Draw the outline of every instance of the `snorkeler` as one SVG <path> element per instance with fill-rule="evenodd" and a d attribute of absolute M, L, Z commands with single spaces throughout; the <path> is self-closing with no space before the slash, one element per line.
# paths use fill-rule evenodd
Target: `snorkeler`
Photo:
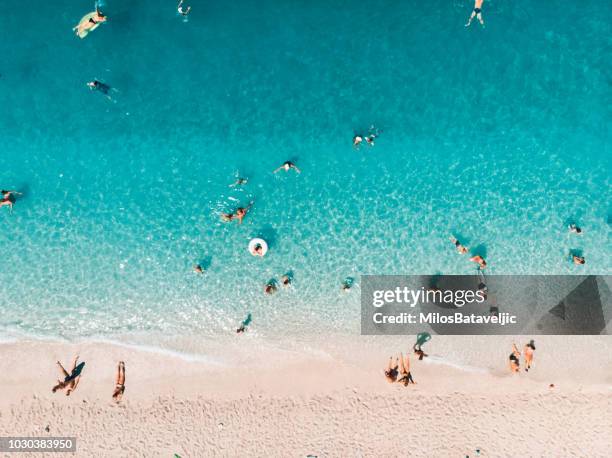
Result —
<path fill-rule="evenodd" d="M 479 269 L 485 269 L 487 265 L 487 264 L 483 257 L 479 255 L 476 255 L 472 257 L 471 256 L 470 261 L 475 262 L 479 265 Z"/>
<path fill-rule="evenodd" d="M 569 225 L 568 228 L 570 232 L 578 235 L 582 235 L 582 229 L 578 226 L 575 224 L 573 223 Z"/>
<path fill-rule="evenodd" d="M 518 373 L 520 368 L 520 361 L 519 359 L 521 354 L 516 346 L 517 345 L 513 343 L 512 348 L 512 352 L 509 357 L 509 364 L 511 372 L 516 373 Z"/>
<path fill-rule="evenodd" d="M 266 294 L 271 295 L 277 292 L 278 288 L 277 287 L 277 283 L 275 280 L 271 280 L 265 285 L 264 292 Z"/>
<path fill-rule="evenodd" d="M 535 345 L 534 340 L 530 340 L 530 342 L 529 343 L 525 345 L 524 350 L 525 365 L 525 369 L 526 373 L 530 368 L 533 360 L 533 354 L 535 350 Z"/>
<path fill-rule="evenodd" d="M 475 0 L 474 4 L 474 8 L 470 16 L 468 21 L 465 25 L 465 27 L 470 27 L 471 23 L 474 18 L 477 18 L 480 23 L 484 28 L 484 20 L 483 20 L 481 8 L 482 8 L 483 0 Z"/>
<path fill-rule="evenodd" d="M 281 170 L 285 170 L 287 172 L 292 169 L 294 169 L 297 173 L 301 173 L 300 169 L 292 162 L 290 161 L 286 161 L 279 167 L 272 172 L 276 173 Z"/>
<path fill-rule="evenodd" d="M 123 361 L 119 361 L 117 369 L 115 389 L 111 397 L 117 402 L 121 400 L 125 390 L 125 364 Z"/>
<path fill-rule="evenodd" d="M 0 201 L 0 208 L 4 206 L 9 206 L 9 208 L 12 212 L 13 204 L 15 203 L 17 194 L 18 195 L 22 195 L 22 193 L 12 190 L 1 190 L 2 199 Z"/>
<path fill-rule="evenodd" d="M 397 358 L 394 366 L 393 363 L 393 357 L 390 357 L 389 360 L 387 368 L 384 373 L 385 375 L 386 380 L 390 383 L 394 383 L 397 379 L 398 373 L 398 360 Z"/>
<path fill-rule="evenodd" d="M 403 383 L 404 386 L 408 386 L 409 383 L 415 384 L 415 381 L 414 381 L 410 371 L 410 366 L 409 355 L 406 356 L 405 361 L 402 354 L 400 352 L 399 362 L 400 360 L 400 373 L 401 377 L 398 381 L 398 383 Z"/>
<path fill-rule="evenodd" d="M 184 0 L 179 0 L 177 10 L 179 14 L 183 16 L 187 16 L 189 13 L 191 9 L 191 6 L 187 6 L 185 9 L 183 6 Z"/>
<path fill-rule="evenodd" d="M 468 252 L 468 249 L 463 245 L 453 236 L 451 236 L 450 239 L 451 241 L 455 246 L 459 254 L 464 254 Z"/>
<path fill-rule="evenodd" d="M 64 390 L 62 389 L 68 388 L 66 392 L 66 396 L 69 396 L 77 387 L 80 380 L 82 370 L 85 365 L 84 361 L 77 365 L 77 363 L 79 356 L 76 356 L 73 361 L 73 363 L 70 374 L 66 371 L 59 361 L 56 362 L 60 369 L 61 374 L 65 377 L 63 381 L 58 380 L 58 384 L 53 387 L 51 392 L 55 393 L 59 389 Z"/>

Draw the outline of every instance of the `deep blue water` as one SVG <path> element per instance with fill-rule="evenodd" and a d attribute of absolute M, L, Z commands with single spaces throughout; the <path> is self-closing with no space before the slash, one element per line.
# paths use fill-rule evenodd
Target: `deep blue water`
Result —
<path fill-rule="evenodd" d="M 453 232 L 486 256 L 491 273 L 611 273 L 610 186 L 612 4 L 600 1 L 486 2 L 483 10 L 487 28 L 464 28 L 472 2 L 319 1 L 195 2 L 188 22 L 181 21 L 171 1 L 104 2 L 109 21 L 81 41 L 70 30 L 92 7 L 90 2 L 62 0 L 31 5 L 3 1 L 0 12 L 0 186 L 24 191 L 13 212 L 0 208 L 2 276 L 0 287 L 0 333 L 69 337 L 150 333 L 214 336 L 232 329 L 251 310 L 257 332 L 267 336 L 355 329 L 359 321 L 359 292 L 339 293 L 343 278 L 369 274 L 469 273 L 476 267 L 454 251 L 447 237 Z M 242 225 L 221 223 L 219 214 L 254 199 L 256 203 Z M 269 298 L 263 295 L 263 284 L 293 270 L 294 287 Z M 374 147 L 351 148 L 352 135 L 373 125 L 383 130 Z M 265 259 L 254 259 L 245 249 L 250 238 L 260 235 L 271 242 Z M 95 77 L 115 87 L 114 103 L 84 85 Z M 565 261 L 569 249 L 582 249 L 588 264 L 578 268 Z M 304 173 L 270 173 L 291 157 Z M 569 237 L 564 225 L 573 218 L 585 229 L 584 237 Z M 237 191 L 228 187 L 237 173 L 250 178 L 248 184 Z M 210 264 L 207 274 L 198 278 L 190 269 L 199 260 Z"/>

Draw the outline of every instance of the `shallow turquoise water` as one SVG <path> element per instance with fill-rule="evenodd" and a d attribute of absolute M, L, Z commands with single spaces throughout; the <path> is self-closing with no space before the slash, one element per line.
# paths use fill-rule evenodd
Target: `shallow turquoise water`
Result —
<path fill-rule="evenodd" d="M 383 1 L 211 2 L 196 4 L 187 24 L 177 17 L 170 1 L 105 2 L 110 21 L 81 41 L 69 31 L 91 7 L 90 3 L 61 1 L 37 5 L 38 11 L 4 4 L 0 8 L 0 106 L 0 185 L 25 191 L 12 214 L 0 208 L 3 280 L 0 286 L 0 333 L 74 337 L 159 334 L 210 337 L 232 330 L 251 310 L 254 329 L 263 336 L 359 329 L 359 288 L 345 296 L 338 289 L 343 278 L 363 274 L 469 273 L 475 266 L 455 253 L 447 237 L 452 231 L 485 253 L 492 273 L 611 273 L 610 231 L 610 65 L 612 5 L 599 1 L 487 2 L 484 8 L 486 27 L 462 27 L 472 7 L 469 1 L 434 4 Z M 221 223 L 218 215 L 254 198 L 256 204 L 242 226 Z M 351 136 L 373 124 L 383 131 L 374 148 L 352 149 Z M 294 288 L 265 297 L 262 285 L 290 270 L 295 274 Z M 250 238 L 262 234 L 272 245 L 266 259 L 253 259 L 245 249 Z M 115 104 L 84 86 L 95 77 L 116 87 Z M 588 264 L 578 269 L 564 260 L 568 249 L 582 249 Z M 304 172 L 273 175 L 271 170 L 292 157 Z M 573 217 L 586 229 L 583 238 L 568 237 L 564 223 Z M 191 272 L 192 263 L 210 258 L 210 270 L 201 278 Z M 228 187 L 237 172 L 250 178 L 248 185 L 237 191 Z"/>

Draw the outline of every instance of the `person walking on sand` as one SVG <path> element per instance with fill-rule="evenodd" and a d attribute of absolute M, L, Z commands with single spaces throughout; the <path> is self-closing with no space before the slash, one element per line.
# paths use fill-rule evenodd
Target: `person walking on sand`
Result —
<path fill-rule="evenodd" d="M 125 364 L 123 361 L 119 361 L 117 369 L 115 389 L 111 397 L 117 402 L 121 400 L 125 390 Z"/>
<path fill-rule="evenodd" d="M 69 396 L 77 387 L 80 380 L 82 370 L 85 365 L 84 361 L 77 365 L 78 360 L 79 356 L 78 355 L 74 358 L 70 374 L 64 368 L 59 361 L 56 362 L 59 367 L 61 373 L 64 377 L 63 381 L 58 380 L 58 384 L 51 389 L 54 394 L 57 390 L 62 390 L 67 388 L 66 396 Z"/>
<path fill-rule="evenodd" d="M 525 345 L 523 355 L 524 353 L 525 365 L 525 371 L 528 372 L 531 367 L 531 365 L 533 361 L 533 356 L 535 349 L 535 345 L 534 340 L 530 340 L 530 342 L 529 343 Z"/>
<path fill-rule="evenodd" d="M 513 343 L 512 348 L 512 352 L 509 357 L 509 365 L 511 372 L 516 373 L 518 373 L 520 368 L 520 359 L 519 359 L 521 354 L 516 346 L 517 345 Z"/>
<path fill-rule="evenodd" d="M 415 381 L 414 381 L 410 371 L 410 364 L 409 357 L 408 353 L 405 359 L 405 362 L 402 354 L 400 352 L 400 359 L 399 357 L 400 365 L 400 373 L 401 377 L 398 381 L 398 383 L 402 383 L 404 386 L 408 386 L 409 383 L 415 384 Z"/>
<path fill-rule="evenodd" d="M 465 25 L 465 27 L 469 27 L 474 18 L 478 18 L 477 19 L 481 24 L 483 28 L 484 26 L 484 21 L 482 16 L 482 12 L 481 7 L 482 9 L 483 0 L 475 0 L 474 4 L 474 8 L 470 16 L 468 21 Z"/>
<path fill-rule="evenodd" d="M 393 359 L 392 355 L 389 359 L 388 365 L 384 372 L 386 380 L 390 383 L 393 383 L 397 381 L 398 373 L 398 360 L 397 358 L 394 366 L 393 363 Z"/>
<path fill-rule="evenodd" d="M 289 161 L 287 161 L 283 163 L 283 164 L 273 171 L 273 173 L 277 173 L 281 170 L 285 170 L 287 172 L 292 169 L 294 169 L 298 174 L 302 172 L 300 170 L 293 162 Z"/>
<path fill-rule="evenodd" d="M 459 254 L 464 254 L 468 252 L 468 249 L 463 245 L 453 236 L 451 236 L 450 239 L 451 241 L 455 246 Z"/>

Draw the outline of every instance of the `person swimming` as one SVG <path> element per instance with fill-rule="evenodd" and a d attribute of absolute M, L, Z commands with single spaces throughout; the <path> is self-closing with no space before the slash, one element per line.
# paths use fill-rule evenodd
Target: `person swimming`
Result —
<path fill-rule="evenodd" d="M 97 25 L 101 23 L 106 22 L 107 18 L 99 9 L 99 6 L 96 4 L 95 14 L 86 21 L 78 24 L 74 29 L 75 33 L 80 36 L 86 31 L 93 28 Z"/>
<path fill-rule="evenodd" d="M 241 177 L 237 177 L 236 181 L 228 186 L 233 187 L 237 187 L 248 183 L 248 179 L 246 178 Z"/>
<path fill-rule="evenodd" d="M 235 219 L 237 219 L 240 225 L 242 221 L 252 207 L 255 201 L 251 201 L 246 207 L 240 207 L 236 209 L 235 213 L 221 213 L 221 219 L 226 222 L 229 222 Z"/>
<path fill-rule="evenodd" d="M 112 100 L 110 93 L 113 90 L 111 86 L 98 80 L 94 79 L 94 80 L 87 83 L 87 86 L 93 91 L 97 91 L 101 93 L 107 97 L 108 99 Z"/>
<path fill-rule="evenodd" d="M 486 261 L 485 260 L 482 256 L 478 255 L 476 255 L 472 257 L 471 256 L 470 261 L 475 262 L 479 265 L 479 269 L 485 269 L 487 265 Z"/>
<path fill-rule="evenodd" d="M 520 368 L 520 359 L 519 359 L 521 354 L 516 346 L 517 345 L 513 343 L 512 348 L 512 352 L 509 356 L 509 364 L 511 372 L 515 373 L 519 373 L 518 372 Z"/>
<path fill-rule="evenodd" d="M 477 18 L 480 23 L 484 28 L 484 21 L 482 16 L 482 12 L 481 7 L 482 9 L 483 0 L 475 0 L 474 4 L 474 8 L 470 16 L 468 21 L 465 25 L 465 27 L 469 27 L 474 18 Z"/>
<path fill-rule="evenodd" d="M 281 285 L 282 283 L 283 287 L 287 287 L 291 286 L 292 282 L 292 278 L 290 274 L 284 274 L 281 278 Z"/>
<path fill-rule="evenodd" d="M 385 377 L 386 379 L 389 383 L 393 383 L 397 380 L 399 363 L 398 365 L 398 360 L 397 358 L 394 366 L 393 363 L 393 357 L 390 357 L 389 360 L 388 365 L 384 372 Z"/>
<path fill-rule="evenodd" d="M 578 235 L 582 235 L 582 229 L 578 226 L 577 225 L 572 223 L 568 227 L 570 233 L 573 233 Z"/>
<path fill-rule="evenodd" d="M 463 245 L 453 236 L 451 236 L 450 239 L 451 241 L 455 246 L 459 254 L 464 254 L 468 252 L 468 249 Z"/>
<path fill-rule="evenodd" d="M 271 295 L 277 292 L 278 288 L 277 286 L 277 282 L 274 280 L 270 280 L 265 286 L 264 290 L 264 294 Z"/>
<path fill-rule="evenodd" d="M 570 255 L 574 264 L 577 265 L 584 265 L 586 262 L 584 257 L 576 254 L 572 254 L 572 252 Z"/>
<path fill-rule="evenodd" d="M 300 170 L 293 162 L 289 161 L 286 161 L 279 167 L 273 171 L 273 173 L 277 173 L 278 171 L 283 170 L 287 172 L 292 169 L 294 169 L 298 174 L 302 172 Z"/>
<path fill-rule="evenodd" d="M 355 135 L 353 138 L 353 146 L 356 148 L 360 147 L 359 146 L 363 141 L 364 140 L 362 136 L 360 135 Z"/>
<path fill-rule="evenodd" d="M 0 201 L 0 208 L 7 205 L 12 212 L 13 206 L 13 205 L 16 201 L 16 196 L 18 195 L 22 195 L 22 193 L 12 190 L 1 190 L 2 199 Z"/>
<path fill-rule="evenodd" d="M 529 343 L 526 344 L 524 348 L 524 352 L 523 352 L 525 360 L 525 371 L 528 372 L 528 371 L 531 367 L 534 352 L 536 349 L 535 345 L 534 340 L 530 340 Z"/>
<path fill-rule="evenodd" d="M 191 6 L 187 6 L 185 9 L 183 6 L 184 0 L 179 0 L 177 8 L 178 13 L 183 16 L 185 17 L 189 14 L 191 10 Z"/>
<path fill-rule="evenodd" d="M 200 264 L 196 264 L 195 266 L 194 264 L 193 270 L 198 274 L 202 274 L 204 273 L 204 269 L 203 268 Z"/>

